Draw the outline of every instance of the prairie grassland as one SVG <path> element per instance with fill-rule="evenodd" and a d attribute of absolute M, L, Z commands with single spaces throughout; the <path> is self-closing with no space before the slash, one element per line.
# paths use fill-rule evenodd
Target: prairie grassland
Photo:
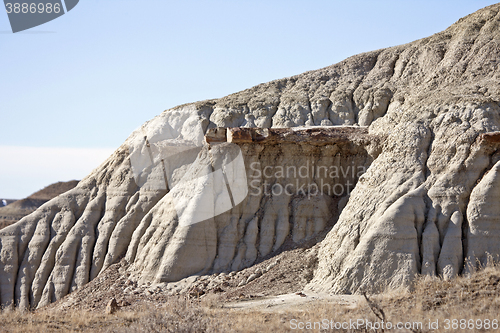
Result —
<path fill-rule="evenodd" d="M 100 312 L 74 311 L 58 311 L 43 309 L 33 312 L 5 311 L 0 314 L 0 332 L 180 332 L 293 332 L 297 331 L 318 332 L 322 331 L 343 332 L 459 332 L 495 331 L 499 329 L 500 309 L 500 267 L 490 266 L 474 273 L 469 277 L 459 277 L 447 281 L 437 278 L 419 277 L 411 290 L 390 290 L 378 295 L 368 295 L 355 307 L 345 305 L 325 300 L 319 300 L 299 306 L 291 306 L 286 311 L 263 308 L 255 308 L 243 310 L 226 308 L 218 296 L 211 294 L 199 299 L 175 297 L 163 304 L 149 304 L 145 303 L 135 307 L 125 307 L 110 315 Z M 400 330 L 395 327 L 398 323 L 402 324 Z"/>

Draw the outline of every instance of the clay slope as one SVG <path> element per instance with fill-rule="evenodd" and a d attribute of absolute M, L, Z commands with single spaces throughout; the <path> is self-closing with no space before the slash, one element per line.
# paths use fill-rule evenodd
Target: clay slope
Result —
<path fill-rule="evenodd" d="M 309 288 L 345 293 L 410 283 L 416 274 L 454 276 L 486 260 L 486 253 L 497 255 L 500 234 L 496 230 L 498 211 L 498 136 L 494 132 L 500 130 L 500 68 L 500 5 L 493 5 L 461 19 L 445 31 L 412 43 L 358 55 L 326 68 L 267 83 L 226 97 L 180 106 L 162 113 L 133 133 L 117 151 L 72 190 L 52 200 L 17 223 L 0 231 L 0 303 L 4 306 L 38 307 L 56 300 L 90 281 L 123 256 L 129 264 L 130 278 L 140 283 L 170 282 L 192 275 L 241 270 L 280 250 L 286 244 L 307 241 L 328 230 L 320 245 L 318 267 Z M 309 132 L 279 136 L 265 128 L 321 127 L 330 132 L 332 125 L 354 125 L 362 132 L 334 135 Z M 260 128 L 249 136 L 234 130 L 222 140 L 216 128 L 243 128 Z M 355 188 L 336 192 L 317 192 L 325 185 L 345 189 L 348 183 Z M 204 135 L 208 130 L 215 139 L 206 144 Z M 307 166 L 303 174 L 293 172 L 293 167 Z M 292 167 L 292 173 L 280 174 L 280 167 Z"/>
<path fill-rule="evenodd" d="M 33 212 L 43 204 L 55 197 L 75 187 L 79 182 L 74 180 L 75 181 L 62 182 L 58 182 L 50 185 L 24 199 L 9 202 L 8 206 L 0 207 L 0 229 L 1 229 L 16 222 Z"/>

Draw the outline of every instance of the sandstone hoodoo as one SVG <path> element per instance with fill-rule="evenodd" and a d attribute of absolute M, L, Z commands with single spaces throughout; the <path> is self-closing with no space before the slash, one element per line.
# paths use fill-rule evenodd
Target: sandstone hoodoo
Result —
<path fill-rule="evenodd" d="M 340 293 L 355 293 L 364 290 L 378 291 L 388 286 L 409 285 L 418 273 L 449 278 L 469 271 L 500 254 L 499 213 L 496 202 L 499 194 L 500 132 L 500 5 L 496 4 L 463 18 L 441 33 L 407 44 L 357 55 L 329 67 L 262 84 L 227 97 L 184 105 L 165 111 L 136 130 L 112 156 L 73 189 L 49 201 L 33 213 L 0 232 L 0 302 L 2 306 L 39 307 L 59 299 L 99 276 L 105 269 L 122 259 L 123 271 L 134 284 L 167 283 L 194 276 L 239 271 L 301 244 L 313 244 L 317 265 L 305 288 Z M 265 269 L 248 282 L 253 283 L 267 274 Z"/>

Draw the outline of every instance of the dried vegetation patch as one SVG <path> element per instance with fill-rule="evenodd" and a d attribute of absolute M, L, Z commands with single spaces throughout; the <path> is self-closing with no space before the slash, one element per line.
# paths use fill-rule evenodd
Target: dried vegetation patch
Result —
<path fill-rule="evenodd" d="M 226 298 L 223 294 L 207 293 L 200 297 L 180 296 L 171 296 L 162 301 L 144 300 L 133 306 L 122 306 L 115 314 L 106 315 L 101 307 L 93 311 L 78 309 L 49 307 L 33 312 L 4 311 L 0 315 L 0 332 L 165 332 L 282 332 L 303 331 L 293 328 L 301 322 L 306 328 L 308 324 L 313 328 L 303 330 L 312 332 L 327 331 L 350 332 L 382 332 L 383 330 L 368 330 L 363 327 L 356 329 L 319 329 L 319 323 L 332 322 L 346 322 L 362 319 L 373 323 L 382 321 L 394 323 L 421 322 L 423 326 L 409 329 L 384 331 L 417 332 L 490 331 L 486 329 L 445 329 L 445 319 L 488 320 L 500 319 L 500 267 L 490 266 L 469 276 L 446 281 L 438 278 L 420 277 L 411 290 L 390 290 L 378 295 L 369 295 L 355 306 L 343 304 L 341 302 L 322 299 L 298 305 L 291 304 L 286 311 L 282 307 L 274 311 L 265 307 L 240 310 L 226 307 Z M 429 329 L 428 322 L 439 321 L 439 330 Z"/>

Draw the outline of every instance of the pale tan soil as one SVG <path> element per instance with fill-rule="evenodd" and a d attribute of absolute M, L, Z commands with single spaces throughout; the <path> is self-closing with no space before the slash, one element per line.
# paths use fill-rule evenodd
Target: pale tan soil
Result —
<path fill-rule="evenodd" d="M 308 248 L 311 244 L 303 243 L 303 247 L 290 249 L 239 272 L 190 277 L 180 281 L 166 284 L 138 286 L 126 278 L 130 275 L 126 270 L 128 265 L 124 260 L 111 266 L 98 277 L 83 287 L 47 307 L 58 310 L 76 309 L 89 310 L 103 310 L 108 300 L 112 298 L 116 298 L 118 305 L 129 309 L 135 309 L 147 303 L 164 304 L 172 297 L 202 298 L 215 295 L 220 303 L 239 300 L 262 299 L 268 296 L 276 296 L 301 292 L 306 284 L 311 280 L 316 261 L 314 254 L 316 247 Z M 241 281 L 245 281 L 258 270 L 263 271 L 272 266 L 269 270 L 254 280 L 243 286 L 239 286 Z"/>
<path fill-rule="evenodd" d="M 365 301 L 362 295 L 333 295 L 326 293 L 298 292 L 282 295 L 263 297 L 257 299 L 247 300 L 246 299 L 225 303 L 224 302 L 223 308 L 235 309 L 244 311 L 253 310 L 257 310 L 265 312 L 284 313 L 294 310 L 299 311 L 318 302 L 321 302 L 327 304 L 343 306 L 344 307 L 354 309 L 361 305 Z"/>

